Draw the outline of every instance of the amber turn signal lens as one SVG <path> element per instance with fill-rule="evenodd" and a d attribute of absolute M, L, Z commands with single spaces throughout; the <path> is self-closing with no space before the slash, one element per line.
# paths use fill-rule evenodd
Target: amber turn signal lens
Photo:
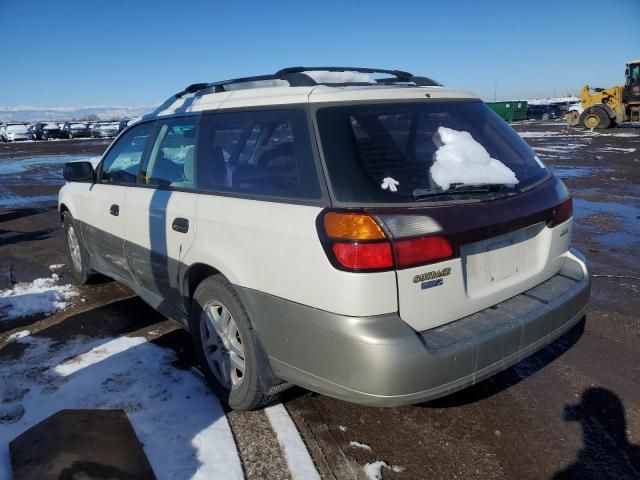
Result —
<path fill-rule="evenodd" d="M 354 240 L 367 240 L 386 239 L 385 235 L 383 231 L 373 218 L 364 214 L 344 213 L 328 212 L 324 218 L 325 231 L 328 236 L 335 239 Z"/>

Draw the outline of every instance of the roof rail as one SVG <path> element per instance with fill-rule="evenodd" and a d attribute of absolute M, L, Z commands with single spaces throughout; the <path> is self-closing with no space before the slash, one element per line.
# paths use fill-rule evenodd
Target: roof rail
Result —
<path fill-rule="evenodd" d="M 317 82 L 310 76 L 305 74 L 305 72 L 321 71 L 326 72 L 351 72 L 369 74 L 379 73 L 391 75 L 396 78 L 386 78 L 374 80 L 379 84 L 412 83 L 418 86 L 443 86 L 430 78 L 417 76 L 405 71 L 355 67 L 307 67 L 299 66 L 284 68 L 272 75 L 267 75 L 244 77 L 208 83 L 201 83 L 193 84 L 175 95 L 175 99 L 181 98 L 185 95 L 194 93 L 206 89 L 214 88 L 216 93 L 225 91 L 225 86 L 235 84 L 275 80 L 287 81 L 291 87 L 297 86 L 334 85 L 350 85 L 371 84 L 368 82 L 355 82 L 333 83 Z"/>
<path fill-rule="evenodd" d="M 198 83 L 190 85 L 182 91 L 177 93 L 168 99 L 153 112 L 144 117 L 152 116 L 170 106 L 176 99 L 208 89 L 214 89 L 215 94 L 226 91 L 225 87 L 229 85 L 274 80 L 287 81 L 290 87 L 323 85 L 338 86 L 387 85 L 402 83 L 412 83 L 418 86 L 443 86 L 438 82 L 427 77 L 416 76 L 406 71 L 356 67 L 307 67 L 300 66 L 284 68 L 271 75 L 244 77 L 208 83 Z M 348 82 L 340 83 L 318 82 L 304 72 L 315 72 L 313 71 L 334 72 L 352 72 L 368 74 L 390 74 L 393 78 L 374 79 L 375 83 L 367 82 Z"/>

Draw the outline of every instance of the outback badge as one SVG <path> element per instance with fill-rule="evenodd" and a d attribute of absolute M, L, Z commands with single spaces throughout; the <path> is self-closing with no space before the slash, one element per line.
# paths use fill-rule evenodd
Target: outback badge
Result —
<path fill-rule="evenodd" d="M 413 283 L 418 283 L 426 281 L 441 278 L 450 275 L 451 271 L 451 267 L 447 267 L 440 270 L 437 270 L 415 275 L 413 279 Z"/>

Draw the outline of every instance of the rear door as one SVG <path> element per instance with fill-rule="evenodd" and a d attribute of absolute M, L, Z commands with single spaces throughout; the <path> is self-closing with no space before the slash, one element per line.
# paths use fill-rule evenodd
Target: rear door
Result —
<path fill-rule="evenodd" d="M 137 126 L 128 132 L 114 144 L 104 157 L 99 170 L 99 178 L 97 184 L 89 185 L 80 195 L 82 200 L 78 203 L 80 212 L 81 230 L 88 248 L 92 255 L 91 262 L 100 271 L 119 280 L 130 281 L 131 277 L 124 253 L 124 210 L 125 200 L 131 185 L 135 183 L 147 142 L 153 125 L 146 123 Z"/>
<path fill-rule="evenodd" d="M 157 121 L 156 133 L 148 155 L 144 162 L 136 187 L 130 189 L 126 199 L 126 212 L 124 218 L 125 244 L 126 255 L 136 281 L 150 294 L 155 297 L 158 304 L 166 302 L 177 308 L 182 307 L 179 279 L 183 267 L 182 260 L 193 243 L 196 230 L 195 215 L 197 196 L 193 191 L 195 184 L 195 162 L 198 122 L 198 115 Z"/>

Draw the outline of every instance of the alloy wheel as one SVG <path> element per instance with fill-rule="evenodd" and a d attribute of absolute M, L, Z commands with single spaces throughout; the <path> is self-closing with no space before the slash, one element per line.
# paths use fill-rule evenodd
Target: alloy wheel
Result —
<path fill-rule="evenodd" d="M 228 309 L 218 301 L 209 302 L 204 308 L 200 322 L 200 337 L 207 362 L 218 382 L 225 388 L 231 390 L 239 387 L 242 383 L 245 371 L 245 354 L 241 337 L 234 319 Z"/>

